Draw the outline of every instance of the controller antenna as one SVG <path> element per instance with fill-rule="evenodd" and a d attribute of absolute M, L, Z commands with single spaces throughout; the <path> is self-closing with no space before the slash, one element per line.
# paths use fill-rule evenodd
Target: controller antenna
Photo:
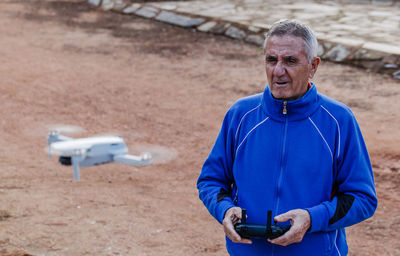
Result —
<path fill-rule="evenodd" d="M 246 224 L 247 217 L 246 210 L 247 209 L 242 209 L 242 215 L 241 224 Z"/>
<path fill-rule="evenodd" d="M 267 234 L 271 234 L 272 232 L 272 211 L 270 210 L 268 210 L 267 215 Z"/>

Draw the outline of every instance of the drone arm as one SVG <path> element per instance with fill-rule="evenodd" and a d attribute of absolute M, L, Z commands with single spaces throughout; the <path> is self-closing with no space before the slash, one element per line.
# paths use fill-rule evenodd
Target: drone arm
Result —
<path fill-rule="evenodd" d="M 50 158 L 52 158 L 51 146 L 51 143 L 62 141 L 67 141 L 73 139 L 71 138 L 66 136 L 60 135 L 59 134 L 55 132 L 51 132 L 48 136 L 47 140 L 48 148 L 48 153 Z"/>
<path fill-rule="evenodd" d="M 140 166 L 146 165 L 150 164 L 151 160 L 151 156 L 147 154 L 143 154 L 140 156 L 138 156 L 125 154 L 123 155 L 115 155 L 113 158 L 114 161 L 120 163 L 126 164 L 130 164 Z"/>
<path fill-rule="evenodd" d="M 65 141 L 71 140 L 72 138 L 62 135 L 61 135 L 54 133 L 50 133 L 48 137 L 48 144 L 50 144 L 54 142 Z"/>

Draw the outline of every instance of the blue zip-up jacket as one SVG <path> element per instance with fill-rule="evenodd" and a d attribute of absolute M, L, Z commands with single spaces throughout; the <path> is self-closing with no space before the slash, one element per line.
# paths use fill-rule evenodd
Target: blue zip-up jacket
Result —
<path fill-rule="evenodd" d="M 235 243 L 226 237 L 227 251 L 232 255 L 346 255 L 348 251 L 346 240 L 345 227 L 362 221 L 372 216 L 377 206 L 377 201 L 372 170 L 367 150 L 360 130 L 356 120 L 350 109 L 344 105 L 318 93 L 315 85 L 311 83 L 311 87 L 303 97 L 294 101 L 284 101 L 273 98 L 267 85 L 263 93 L 244 98 L 236 102 L 228 111 L 214 146 L 204 164 L 197 182 L 200 198 L 213 216 L 221 223 L 227 210 L 235 206 L 247 209 L 247 223 L 266 225 L 268 210 L 272 210 L 274 216 L 281 214 L 293 209 L 305 209 L 311 214 L 311 228 L 305 235 L 302 241 L 285 247 L 272 244 L 262 239 L 253 239 L 252 245 Z"/>

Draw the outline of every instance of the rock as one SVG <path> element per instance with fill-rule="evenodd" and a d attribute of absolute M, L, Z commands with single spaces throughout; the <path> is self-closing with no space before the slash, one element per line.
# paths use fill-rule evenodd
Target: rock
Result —
<path fill-rule="evenodd" d="M 127 4 L 122 1 L 124 0 L 114 0 L 114 4 L 113 5 L 112 10 L 118 12 L 122 12 L 123 10 L 127 5 Z"/>
<path fill-rule="evenodd" d="M 365 48 L 360 48 L 359 51 L 358 49 L 354 55 L 354 58 L 360 60 L 381 60 L 384 58 L 385 54 L 381 52 L 373 50 L 363 49 Z"/>
<path fill-rule="evenodd" d="M 399 66 L 395 64 L 389 63 L 387 64 L 385 64 L 384 67 L 386 69 L 395 69 L 399 68 Z"/>
<path fill-rule="evenodd" d="M 346 45 L 344 46 L 360 48 L 365 42 L 364 40 L 358 39 L 349 38 L 341 37 L 338 37 L 330 39 L 330 42 L 337 44 Z"/>
<path fill-rule="evenodd" d="M 125 8 L 122 12 L 125 14 L 131 14 L 133 13 L 141 7 L 141 5 L 136 3 L 133 4 Z"/>
<path fill-rule="evenodd" d="M 333 45 L 331 42 L 325 41 L 324 40 L 323 45 L 324 49 L 327 50 L 331 49 Z"/>
<path fill-rule="evenodd" d="M 223 23 L 225 24 L 220 24 L 214 27 L 210 30 L 211 33 L 218 34 L 222 34 L 230 27 L 230 23 Z"/>
<path fill-rule="evenodd" d="M 347 0 L 348 3 L 353 4 L 369 4 L 370 2 L 370 0 Z"/>
<path fill-rule="evenodd" d="M 324 48 L 322 44 L 318 44 L 318 47 L 317 56 L 322 56 L 324 53 Z"/>
<path fill-rule="evenodd" d="M 348 49 L 341 45 L 336 45 L 336 46 L 329 50 L 323 57 L 329 60 L 336 62 L 341 62 L 345 60 L 349 56 L 351 52 Z"/>
<path fill-rule="evenodd" d="M 246 33 L 244 31 L 237 28 L 233 26 L 232 26 L 230 27 L 229 27 L 225 33 L 225 35 L 227 35 L 229 37 L 236 39 L 244 39 L 246 37 Z"/>
<path fill-rule="evenodd" d="M 384 63 L 390 65 L 390 64 L 400 66 L 400 56 L 396 55 L 388 55 L 384 57 L 383 60 Z"/>
<path fill-rule="evenodd" d="M 101 2 L 101 0 L 88 0 L 89 4 L 96 5 L 94 6 L 99 6 Z"/>
<path fill-rule="evenodd" d="M 382 66 L 382 61 L 380 60 L 368 60 L 362 59 L 364 60 L 355 60 L 354 63 L 356 65 L 363 68 L 368 70 L 372 70 L 376 72 L 380 70 L 381 70 Z"/>
<path fill-rule="evenodd" d="M 400 46 L 395 45 L 391 44 L 384 43 L 366 42 L 363 46 L 363 48 L 368 49 L 366 50 L 378 51 L 391 54 L 399 54 L 400 56 Z"/>
<path fill-rule="evenodd" d="M 387 6 L 391 6 L 393 4 L 393 0 L 372 0 L 372 3 L 375 5 Z"/>
<path fill-rule="evenodd" d="M 250 24 L 252 25 L 251 26 L 260 28 L 261 29 L 265 31 L 266 32 L 270 30 L 272 26 L 272 24 L 259 22 L 254 22 Z"/>
<path fill-rule="evenodd" d="M 197 26 L 201 24 L 206 20 L 202 18 L 194 18 L 166 11 L 161 11 L 161 12 L 156 18 L 156 20 L 160 21 L 179 26 L 188 28 L 191 27 Z"/>
<path fill-rule="evenodd" d="M 249 25 L 248 30 L 255 33 L 259 33 L 261 30 L 261 28 L 254 26 L 250 26 Z"/>
<path fill-rule="evenodd" d="M 156 16 L 159 11 L 157 8 L 149 7 L 143 7 L 143 8 L 136 10 L 134 13 L 139 16 L 147 18 L 152 18 Z"/>
<path fill-rule="evenodd" d="M 393 73 L 393 78 L 398 79 L 400 79 L 400 70 L 397 70 L 397 71 Z"/>
<path fill-rule="evenodd" d="M 163 3 L 161 9 L 169 11 L 172 11 L 176 9 L 177 8 L 176 4 L 172 3 L 168 3 L 168 2 L 164 4 Z"/>
<path fill-rule="evenodd" d="M 103 10 L 111 10 L 114 6 L 114 2 L 111 0 L 102 0 L 102 4 L 101 5 Z"/>
<path fill-rule="evenodd" d="M 264 38 L 258 35 L 250 35 L 246 37 L 245 40 L 247 42 L 254 44 L 258 46 L 263 47 L 264 43 Z"/>
<path fill-rule="evenodd" d="M 197 31 L 198 30 L 202 32 L 209 32 L 216 24 L 217 26 L 217 22 L 213 21 L 209 21 L 197 27 Z"/>

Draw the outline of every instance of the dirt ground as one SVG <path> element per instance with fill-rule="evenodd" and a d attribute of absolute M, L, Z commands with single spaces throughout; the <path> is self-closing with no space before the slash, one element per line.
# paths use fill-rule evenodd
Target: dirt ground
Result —
<path fill-rule="evenodd" d="M 48 0 L 1 0 L 0 5 L 0 100 L 1 104 L 0 167 L 0 255 L 90 255 L 226 255 L 223 229 L 208 213 L 198 198 L 195 183 L 203 162 L 212 146 L 226 111 L 232 103 L 240 97 L 262 91 L 265 84 L 262 49 L 223 37 L 200 33 L 136 17 L 101 11 L 87 4 L 85 0 L 52 1 Z M 400 227 L 400 82 L 389 77 L 338 64 L 322 63 L 315 79 L 320 91 L 351 106 L 359 121 L 372 159 L 379 201 L 379 206 L 373 218 L 347 229 L 350 255 L 400 255 L 399 231 Z M 119 164 L 111 164 L 81 169 L 81 181 L 73 182 L 72 168 L 60 165 L 55 158 L 49 159 L 46 152 L 46 137 L 52 125 L 67 124 L 83 127 L 86 131 L 76 136 L 88 136 L 107 133 L 117 133 L 123 136 L 134 154 L 143 149 L 158 152 L 161 160 L 150 166 L 138 167 Z"/>

